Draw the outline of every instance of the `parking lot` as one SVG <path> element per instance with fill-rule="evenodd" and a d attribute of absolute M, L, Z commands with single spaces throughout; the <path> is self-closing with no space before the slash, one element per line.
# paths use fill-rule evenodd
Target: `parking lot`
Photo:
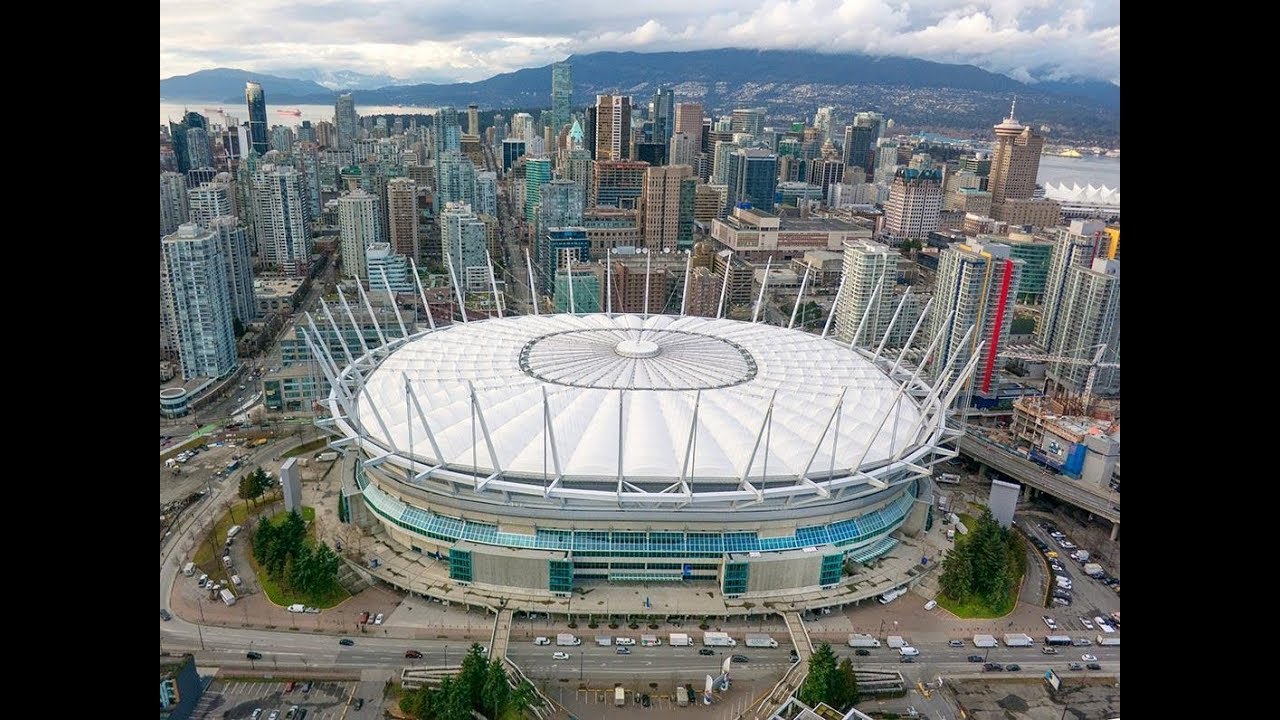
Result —
<path fill-rule="evenodd" d="M 268 720 L 273 710 L 279 712 L 278 720 L 284 720 L 294 705 L 306 710 L 305 720 L 337 720 L 343 717 L 349 703 L 353 703 L 358 682 L 313 681 L 309 690 L 306 690 L 306 681 L 296 681 L 291 692 L 286 692 L 287 680 L 231 679 L 220 680 L 214 681 L 205 692 L 192 717 L 203 720 L 248 720 L 256 709 L 262 709 L 259 720 Z M 366 710 L 378 703 L 371 697 L 366 699 Z"/>

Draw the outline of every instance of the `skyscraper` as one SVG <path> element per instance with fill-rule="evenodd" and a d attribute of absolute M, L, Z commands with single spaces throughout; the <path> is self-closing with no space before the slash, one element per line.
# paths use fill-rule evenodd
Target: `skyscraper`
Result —
<path fill-rule="evenodd" d="M 690 167 L 686 165 L 650 167 L 645 172 L 643 193 L 641 200 L 640 222 L 646 248 L 653 252 L 683 250 L 692 248 L 692 238 L 694 199 L 696 180 Z"/>
<path fill-rule="evenodd" d="M 478 114 L 478 105 L 473 103 L 468 105 L 468 127 L 467 134 L 478 138 L 480 131 L 480 124 Z"/>
<path fill-rule="evenodd" d="M 728 203 L 725 211 L 741 202 L 749 202 L 753 208 L 772 212 L 775 205 L 775 193 L 777 186 L 777 154 L 758 148 L 745 148 L 737 150 L 729 155 L 726 182 L 728 186 Z"/>
<path fill-rule="evenodd" d="M 220 215 L 209 220 L 208 228 L 217 235 L 224 259 L 228 295 L 234 317 L 246 325 L 256 317 L 257 311 L 253 285 L 252 264 L 252 243 L 246 228 L 240 224 L 236 217 L 229 215 Z"/>
<path fill-rule="evenodd" d="M 859 239 L 844 240 L 842 275 L 843 285 L 833 320 L 836 337 L 843 343 L 852 342 L 861 324 L 862 330 L 856 346 L 875 348 L 886 331 L 894 310 L 893 289 L 895 285 L 898 254 L 885 244 Z M 878 287 L 879 291 L 873 303 L 872 296 Z"/>
<path fill-rule="evenodd" d="M 575 149 L 568 152 L 560 171 L 564 177 L 578 184 L 588 205 L 595 205 L 592 193 L 594 188 L 593 175 L 594 162 L 591 158 L 588 149 Z"/>
<path fill-rule="evenodd" d="M 658 88 L 653 97 L 654 112 L 653 117 L 653 129 L 652 142 L 665 144 L 669 142 L 675 130 L 675 122 L 674 91 L 668 88 Z"/>
<path fill-rule="evenodd" d="M 631 100 L 629 95 L 597 95 L 596 110 L 595 159 L 599 161 L 608 160 L 622 160 L 630 158 L 631 122 Z"/>
<path fill-rule="evenodd" d="M 1001 204 L 1007 199 L 1028 199 L 1033 196 L 1044 139 L 1031 128 L 1021 125 L 1015 118 L 1016 99 L 1008 117 L 1001 123 L 995 126 L 996 146 L 992 156 L 988 189 L 991 193 L 993 206 Z"/>
<path fill-rule="evenodd" d="M 236 367 L 235 339 L 233 329 L 233 313 L 228 293 L 226 263 L 217 234 L 188 223 L 179 227 L 178 232 L 163 238 L 163 249 L 171 307 L 170 314 L 184 377 L 190 379 L 198 377 L 218 378 L 230 374 Z"/>
<path fill-rule="evenodd" d="M 182 174 L 175 172 L 160 173 L 159 196 L 160 200 L 159 209 L 160 237 L 176 232 L 180 225 L 187 222 L 189 217 L 189 204 L 185 179 Z"/>
<path fill-rule="evenodd" d="M 970 359 L 979 342 L 985 343 L 974 377 L 974 387 L 984 393 L 990 392 L 996 372 L 996 359 L 1006 344 L 1013 317 L 1013 310 L 1023 263 L 1010 257 L 1010 247 L 999 243 L 958 245 L 941 251 L 934 294 L 934 304 L 929 314 L 930 338 L 942 337 L 930 361 L 930 368 L 938 382 L 950 381 L 959 374 Z M 940 376 L 949 361 L 951 366 L 946 378 Z M 974 328 L 966 343 L 962 343 L 971 324 Z"/>
<path fill-rule="evenodd" d="M 814 126 L 819 132 L 820 141 L 824 143 L 829 140 L 833 140 L 832 132 L 836 122 L 835 117 L 835 108 L 831 106 L 826 106 L 817 108 L 814 120 Z"/>
<path fill-rule="evenodd" d="M 395 253 L 417 260 L 420 256 L 418 233 L 419 221 L 417 203 L 417 187 L 414 181 L 405 177 L 399 177 L 388 180 L 387 187 L 388 241 Z"/>
<path fill-rule="evenodd" d="M 362 189 L 357 189 L 338 198 L 338 213 L 342 267 L 342 275 L 367 280 L 366 252 L 369 245 L 379 241 L 378 200 L 374 195 Z"/>
<path fill-rule="evenodd" d="M 551 181 L 551 158 L 526 158 L 525 203 L 525 219 L 528 224 L 533 224 L 540 196 L 541 187 Z"/>
<path fill-rule="evenodd" d="M 700 103 L 677 103 L 674 113 L 673 133 L 683 133 L 693 141 L 695 149 L 694 153 L 703 151 L 703 138 L 702 134 L 703 124 L 703 109 Z"/>
<path fill-rule="evenodd" d="M 649 168 L 647 163 L 624 160 L 620 161 L 595 161 L 593 169 L 593 178 L 594 188 L 592 194 L 597 206 L 633 209 L 642 192 L 645 171 Z"/>
<path fill-rule="evenodd" d="M 355 111 L 354 98 L 350 92 L 339 96 L 335 105 L 335 119 L 337 139 L 337 146 L 339 150 L 351 150 L 354 146 L 354 142 L 358 135 L 359 117 Z"/>
<path fill-rule="evenodd" d="M 755 137 L 761 137 L 765 113 L 765 108 L 753 108 L 751 109 L 735 109 L 732 113 L 730 125 L 731 132 L 749 134 Z"/>
<path fill-rule="evenodd" d="M 209 134 L 203 127 L 188 128 L 187 135 L 187 152 L 190 165 L 189 169 L 200 168 L 214 168 L 214 162 L 211 139 Z"/>
<path fill-rule="evenodd" d="M 554 130 L 558 133 L 565 125 L 571 122 L 571 115 L 573 84 L 572 79 L 572 65 L 567 62 L 560 62 L 552 64 L 552 85 L 551 89 L 552 109 L 552 122 Z"/>
<path fill-rule="evenodd" d="M 301 176 L 293 167 L 279 166 L 267 163 L 261 166 L 253 179 L 253 186 L 259 251 L 264 262 L 275 265 L 284 273 L 304 277 L 309 273 L 312 243 L 307 199 Z"/>
<path fill-rule="evenodd" d="M 1052 345 L 1045 349 L 1050 355 L 1092 360 L 1099 345 L 1107 345 L 1102 362 L 1118 361 L 1120 346 L 1120 261 L 1096 257 L 1089 266 L 1071 266 L 1067 271 L 1066 284 L 1058 306 L 1057 332 Z M 1059 385 L 1073 393 L 1082 393 L 1086 388 L 1091 367 L 1087 364 L 1051 363 L 1046 368 L 1046 375 Z M 1095 395 L 1119 391 L 1119 368 L 1099 367 L 1091 390 Z"/>
<path fill-rule="evenodd" d="M 249 117 L 249 127 L 252 149 L 261 155 L 269 151 L 267 116 L 265 98 L 262 87 L 259 83 L 249 80 L 246 84 L 245 94 Z"/>
<path fill-rule="evenodd" d="M 882 236 L 892 243 L 898 243 L 907 239 L 920 239 L 926 237 L 929 232 L 937 230 L 943 200 L 941 170 L 919 170 L 911 168 L 900 168 L 896 171 L 886 204 Z"/>

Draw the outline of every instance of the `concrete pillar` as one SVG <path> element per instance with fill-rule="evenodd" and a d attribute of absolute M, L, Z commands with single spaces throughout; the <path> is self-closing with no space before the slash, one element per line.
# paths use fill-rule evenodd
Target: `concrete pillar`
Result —
<path fill-rule="evenodd" d="M 1119 522 L 1114 522 L 1112 528 L 1110 535 L 1110 539 L 1113 541 L 1117 540 L 1119 534 L 1120 526 Z"/>

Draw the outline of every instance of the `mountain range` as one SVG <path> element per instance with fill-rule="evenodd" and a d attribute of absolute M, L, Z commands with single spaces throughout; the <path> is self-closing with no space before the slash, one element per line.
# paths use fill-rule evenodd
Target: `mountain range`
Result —
<path fill-rule="evenodd" d="M 729 49 L 683 52 L 602 52 L 572 56 L 575 108 L 589 104 L 597 93 L 618 92 L 632 95 L 636 103 L 645 103 L 657 87 L 673 88 L 679 101 L 701 101 L 707 114 L 725 113 L 736 107 L 766 107 L 771 119 L 811 119 L 817 106 L 835 105 L 846 123 L 848 110 L 876 110 L 895 120 L 898 127 L 987 138 L 991 127 L 1007 114 L 1011 97 L 1018 96 L 1017 114 L 1022 123 L 1049 126 L 1051 142 L 1069 140 L 1111 146 L 1119 145 L 1119 86 L 1095 81 L 1026 83 L 970 65 L 945 64 L 916 59 L 790 50 Z M 357 91 L 357 105 L 464 106 L 472 102 L 487 108 L 543 108 L 549 106 L 551 65 L 499 74 L 482 81 L 446 84 L 391 85 Z M 270 104 L 333 104 L 343 74 L 310 72 L 320 82 L 221 68 L 161 80 L 160 96 L 167 100 L 243 103 L 244 82 L 250 78 L 261 83 Z M 367 84 L 368 76 L 349 75 L 345 87 Z"/>

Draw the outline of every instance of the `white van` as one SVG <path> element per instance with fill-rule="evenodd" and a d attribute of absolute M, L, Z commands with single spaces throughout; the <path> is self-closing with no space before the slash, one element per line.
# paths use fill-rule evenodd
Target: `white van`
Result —
<path fill-rule="evenodd" d="M 194 571 L 195 567 L 193 562 L 188 562 L 183 568 L 182 572 L 185 576 L 190 577 L 194 575 Z"/>
<path fill-rule="evenodd" d="M 614 640 L 617 646 L 628 646 L 635 645 L 635 639 L 627 637 L 618 637 Z"/>
<path fill-rule="evenodd" d="M 550 645 L 550 639 L 542 636 L 537 636 L 533 641 L 535 645 Z"/>
<path fill-rule="evenodd" d="M 919 656 L 919 650 L 911 646 L 904 646 L 899 649 L 901 656 Z"/>

